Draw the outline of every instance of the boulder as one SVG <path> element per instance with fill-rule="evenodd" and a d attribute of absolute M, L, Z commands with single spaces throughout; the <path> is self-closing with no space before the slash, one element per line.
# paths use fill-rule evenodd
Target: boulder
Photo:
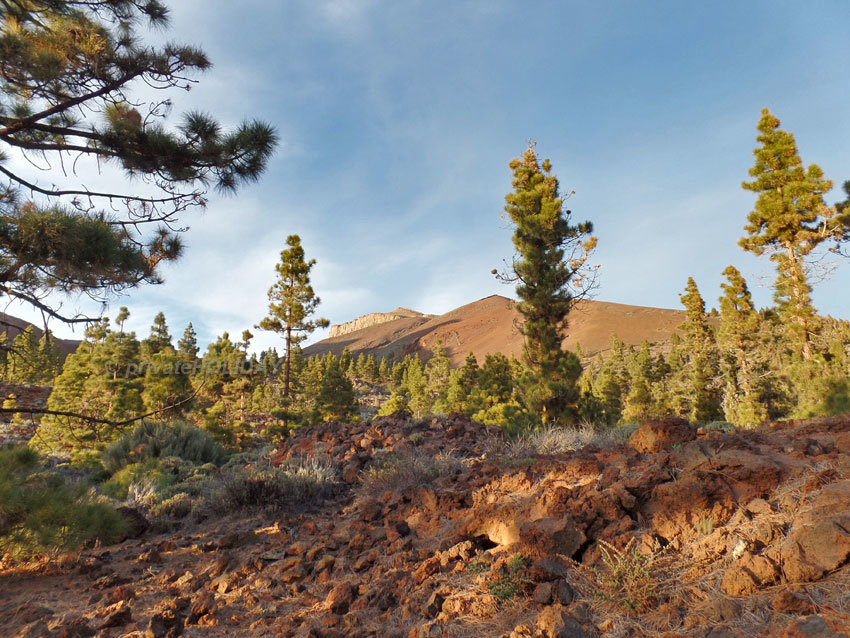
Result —
<path fill-rule="evenodd" d="M 643 424 L 629 437 L 629 445 L 640 453 L 655 453 L 671 449 L 675 445 L 690 441 L 696 438 L 696 429 L 686 420 L 674 417 L 650 421 Z"/>
<path fill-rule="evenodd" d="M 569 517 L 558 518 L 550 517 L 545 517 L 537 520 L 526 522 L 520 526 L 520 540 L 526 553 L 533 556 L 564 556 L 570 558 L 576 553 L 586 540 L 586 536 Z"/>
<path fill-rule="evenodd" d="M 843 565 L 850 560 L 850 510 L 846 507 L 850 500 L 850 479 L 825 486 L 814 499 L 809 507 L 802 510 L 792 522 L 791 529 L 781 546 L 780 551 L 783 572 L 788 582 L 812 582 Z"/>
<path fill-rule="evenodd" d="M 543 610 L 536 618 L 535 628 L 536 632 L 534 635 L 544 638 L 589 638 L 589 636 L 584 630 L 581 623 L 575 618 L 571 616 L 563 606 L 559 605 L 551 605 Z"/>

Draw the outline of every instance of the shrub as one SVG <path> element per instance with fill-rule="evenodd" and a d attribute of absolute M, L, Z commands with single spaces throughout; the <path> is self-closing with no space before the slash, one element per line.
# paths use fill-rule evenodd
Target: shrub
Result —
<path fill-rule="evenodd" d="M 638 549 L 634 538 L 622 549 L 618 549 L 604 541 L 599 541 L 602 558 L 602 568 L 594 570 L 598 587 L 594 593 L 603 600 L 613 603 L 630 611 L 644 611 L 654 605 L 661 596 L 661 592 L 667 579 L 663 571 L 663 562 L 657 553 L 643 553 Z"/>
<path fill-rule="evenodd" d="M 409 407 L 407 399 L 402 395 L 398 393 L 393 393 L 388 400 L 383 403 L 377 412 L 376 416 L 390 416 L 400 412 L 408 415 L 413 414 Z"/>
<path fill-rule="evenodd" d="M 152 513 L 156 516 L 169 516 L 175 518 L 183 518 L 189 515 L 193 508 L 191 496 L 185 492 L 179 492 L 166 499 L 152 508 Z"/>
<path fill-rule="evenodd" d="M 102 491 L 110 497 L 120 500 L 129 499 L 131 487 L 135 486 L 135 495 L 132 500 L 148 505 L 153 499 L 146 495 L 140 499 L 139 492 L 140 487 L 146 492 L 158 492 L 176 482 L 178 477 L 173 473 L 168 471 L 159 459 L 149 458 L 140 463 L 132 463 L 115 472 L 111 478 L 100 486 Z"/>
<path fill-rule="evenodd" d="M 510 455 L 516 457 L 526 457 L 532 455 L 556 455 L 590 446 L 604 447 L 621 444 L 625 444 L 634 428 L 627 426 L 623 426 L 612 428 L 596 429 L 586 424 L 579 427 L 546 427 L 526 434 L 516 439 L 510 446 Z"/>
<path fill-rule="evenodd" d="M 492 595 L 501 600 L 508 600 L 524 592 L 527 587 L 532 581 L 526 574 L 526 562 L 523 556 L 517 554 L 508 559 L 506 566 L 500 570 L 496 578 L 489 583 L 488 590 Z"/>
<path fill-rule="evenodd" d="M 143 462 L 150 458 L 176 457 L 198 465 L 207 463 L 222 464 L 228 455 L 209 433 L 184 423 L 169 423 L 145 421 L 138 424 L 135 428 L 107 447 L 102 454 L 102 462 L 107 471 L 113 473 L 129 464 Z"/>
<path fill-rule="evenodd" d="M 442 476 L 450 474 L 462 467 L 460 460 L 448 454 L 443 454 L 435 456 L 413 452 L 407 452 L 400 454 L 377 454 L 365 472 L 362 483 L 364 491 L 382 494 L 387 491 L 397 492 L 427 484 Z"/>
<path fill-rule="evenodd" d="M 0 553 L 8 552 L 19 558 L 57 549 L 76 550 L 86 542 L 97 540 L 107 544 L 117 541 L 126 529 L 126 522 L 116 511 L 106 504 L 98 501 L 88 486 L 80 482 L 71 482 L 58 474 L 41 470 L 37 454 L 25 447 L 0 448 Z"/>
<path fill-rule="evenodd" d="M 521 407 L 515 400 L 507 403 L 498 403 L 480 411 L 473 415 L 473 419 L 484 424 L 502 427 L 508 436 L 516 437 L 540 427 L 540 418 Z"/>
<path fill-rule="evenodd" d="M 208 503 L 212 510 L 219 513 L 226 513 L 238 510 L 278 510 L 307 504 L 322 500 L 335 494 L 339 486 L 337 469 L 332 465 L 314 458 L 307 460 L 297 460 L 287 464 L 278 469 L 264 469 L 252 468 L 228 469 L 218 484 L 212 488 L 207 498 Z"/>

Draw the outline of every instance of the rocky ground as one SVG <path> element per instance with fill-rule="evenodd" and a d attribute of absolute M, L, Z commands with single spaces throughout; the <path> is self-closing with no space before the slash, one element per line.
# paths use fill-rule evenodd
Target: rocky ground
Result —
<path fill-rule="evenodd" d="M 389 417 L 358 425 L 327 424 L 293 436 L 271 456 L 274 463 L 310 456 L 338 461 L 341 484 L 336 497 L 300 511 L 288 508 L 197 523 L 188 521 L 169 533 L 149 529 L 119 546 L 90 548 L 81 554 L 0 566 L 0 634 L 12 636 L 402 636 L 419 637 L 744 636 L 819 637 L 850 636 L 850 417 L 773 424 L 754 431 L 699 430 L 678 419 L 643 424 L 626 443 L 600 437 L 582 449 L 545 454 L 542 446 L 506 444 L 497 431 L 459 417 L 420 421 Z"/>

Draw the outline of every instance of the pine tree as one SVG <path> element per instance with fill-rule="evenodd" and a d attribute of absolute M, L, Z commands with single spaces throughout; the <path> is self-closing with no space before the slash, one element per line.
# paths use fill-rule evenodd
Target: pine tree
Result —
<path fill-rule="evenodd" d="M 66 358 L 62 371 L 55 380 L 47 405 L 49 410 L 70 412 L 98 419 L 121 421 L 141 414 L 144 408 L 142 397 L 142 378 L 140 374 L 139 343 L 134 333 L 112 331 L 107 317 L 88 327 L 84 338 L 75 352 Z M 42 419 L 33 441 L 39 449 L 52 450 L 66 449 L 75 452 L 87 449 L 101 449 L 125 430 L 108 424 L 98 423 L 82 418 L 45 415 Z"/>
<path fill-rule="evenodd" d="M 159 353 L 168 348 L 172 348 L 172 338 L 168 329 L 166 319 L 164 313 L 158 312 L 150 329 L 150 335 L 141 342 L 141 352 L 143 360 L 147 360 Z"/>
<path fill-rule="evenodd" d="M 473 398 L 477 387 L 480 370 L 476 357 L 470 352 L 467 356 L 462 367 L 451 372 L 447 394 L 448 411 L 471 415 L 481 408 Z"/>
<path fill-rule="evenodd" d="M 431 407 L 430 412 L 446 414 L 449 410 L 448 403 L 448 392 L 451 373 L 451 362 L 441 341 L 437 338 L 431 351 L 431 357 L 426 365 L 427 387 L 428 400 Z"/>
<path fill-rule="evenodd" d="M 14 384 L 49 384 L 61 370 L 61 354 L 51 333 L 47 330 L 40 338 L 32 325 L 28 325 L 25 330 L 16 336 L 7 352 L 5 373 L 3 378 L 8 382 Z"/>
<path fill-rule="evenodd" d="M 327 360 L 318 394 L 316 400 L 316 410 L 323 421 L 335 420 L 340 421 L 349 421 L 357 417 L 359 407 L 351 380 L 346 377 L 340 367 L 337 357 L 331 356 Z"/>
<path fill-rule="evenodd" d="M 424 367 L 418 356 L 409 358 L 404 373 L 403 386 L 407 397 L 409 406 L 413 414 L 416 418 L 420 418 L 430 411 L 431 406 L 427 390 L 428 382 Z"/>
<path fill-rule="evenodd" d="M 144 22 L 157 29 L 167 25 L 168 9 L 158 0 L 119 0 L 83 2 L 72 0 L 11 0 L 0 3 L 0 171 L 6 183 L 0 183 L 0 262 L 4 274 L 0 295 L 28 303 L 48 315 L 67 321 L 87 321 L 91 318 L 63 316 L 46 295 L 52 292 L 82 292 L 104 299 L 119 290 L 160 281 L 158 265 L 177 259 L 183 250 L 178 236 L 181 214 L 192 207 L 205 206 L 208 187 L 230 191 L 261 176 L 276 144 L 276 132 L 268 125 L 254 120 L 226 133 L 213 118 L 200 112 L 187 113 L 176 127 L 165 126 L 169 100 L 157 92 L 189 88 L 197 74 L 211 67 L 208 58 L 196 47 L 170 43 L 162 46 L 146 43 L 140 35 Z M 74 175 L 86 165 L 97 171 L 109 164 L 134 181 L 131 188 L 99 192 L 74 183 Z M 44 181 L 33 175 L 22 156 L 54 169 Z M 65 171 L 71 155 L 75 171 Z"/>
<path fill-rule="evenodd" d="M 629 391 L 625 398 L 622 416 L 622 420 L 627 423 L 640 423 L 649 419 L 653 414 L 652 382 L 653 361 L 648 342 L 644 341 L 641 346 L 640 350 L 631 353 L 627 365 L 629 369 L 630 383 Z"/>
<path fill-rule="evenodd" d="M 799 345 L 800 354 L 805 361 L 813 358 L 812 336 L 817 333 L 816 314 L 812 303 L 809 270 L 806 260 L 813 250 L 829 239 L 839 240 L 846 229 L 844 217 L 825 204 L 823 197 L 832 187 L 832 182 L 824 178 L 822 170 L 814 163 L 804 170 L 793 135 L 779 128 L 781 121 L 764 108 L 758 125 L 760 146 L 754 150 L 755 164 L 749 171 L 754 181 L 742 183 L 743 188 L 759 195 L 745 227 L 747 235 L 738 242 L 742 248 L 757 255 L 769 254 L 777 269 L 775 296 L 780 316 Z"/>
<path fill-rule="evenodd" d="M 390 380 L 390 376 L 391 372 L 389 363 L 386 357 L 382 357 L 378 369 L 378 383 L 385 383 Z"/>
<path fill-rule="evenodd" d="M 523 383 L 526 406 L 545 421 L 569 418 L 574 415 L 578 396 L 576 385 L 580 372 L 580 364 L 573 353 L 563 351 L 562 345 L 566 332 L 566 319 L 572 304 L 575 290 L 587 290 L 589 281 L 586 277 L 585 263 L 596 242 L 590 222 L 570 225 L 571 211 L 564 211 L 557 177 L 551 173 L 551 165 L 548 159 L 540 163 L 533 147 L 529 145 L 522 157 L 511 161 L 513 191 L 506 196 L 505 211 L 515 227 L 513 242 L 519 257 L 513 261 L 512 274 L 502 276 L 503 280 L 517 282 L 517 294 L 520 300 L 517 308 L 524 320 L 521 331 L 525 338 L 523 356 L 528 372 Z"/>
<path fill-rule="evenodd" d="M 592 384 L 592 393 L 599 403 L 601 408 L 603 420 L 609 424 L 619 423 L 622 415 L 623 403 L 629 387 L 629 379 L 625 359 L 625 345 L 616 335 L 612 335 L 610 342 L 610 354 L 599 364 L 599 370 Z"/>
<path fill-rule="evenodd" d="M 680 372 L 682 376 L 678 388 L 681 404 L 685 409 L 683 415 L 697 422 L 709 422 L 716 419 L 720 413 L 720 396 L 715 382 L 718 372 L 719 358 L 714 333 L 708 321 L 704 301 L 693 278 L 689 277 L 685 294 L 681 295 L 681 301 L 686 310 L 686 320 L 679 328 L 684 333 L 683 348 L 683 356 L 685 363 Z"/>
<path fill-rule="evenodd" d="M 283 335 L 285 342 L 284 369 L 284 384 L 283 393 L 285 398 L 290 398 L 291 372 L 291 356 L 292 348 L 300 343 L 318 327 L 327 327 L 330 322 L 326 319 L 309 319 L 314 313 L 320 302 L 320 298 L 316 296 L 310 283 L 310 271 L 316 263 L 315 259 L 305 260 L 305 255 L 299 235 L 290 235 L 286 241 L 288 248 L 281 252 L 281 260 L 276 267 L 278 278 L 268 292 L 269 302 L 269 315 L 258 324 L 258 328 L 275 332 Z"/>
<path fill-rule="evenodd" d="M 187 326 L 182 337 L 178 342 L 178 353 L 188 362 L 192 363 L 196 361 L 199 351 L 196 333 L 191 322 Z"/>
<path fill-rule="evenodd" d="M 720 326 L 717 334 L 718 344 L 723 354 L 722 362 L 726 384 L 723 399 L 723 407 L 726 420 L 742 427 L 754 426 L 767 419 L 767 409 L 760 395 L 758 379 L 765 376 L 765 361 L 760 361 L 759 338 L 761 320 L 752 300 L 752 296 L 742 275 L 735 267 L 730 265 L 722 272 L 728 282 L 720 284 L 724 294 L 720 298 Z"/>
<path fill-rule="evenodd" d="M 353 360 L 353 356 L 348 347 L 345 347 L 340 357 L 340 367 L 351 379 L 351 371 L 349 370 L 352 364 Z"/>

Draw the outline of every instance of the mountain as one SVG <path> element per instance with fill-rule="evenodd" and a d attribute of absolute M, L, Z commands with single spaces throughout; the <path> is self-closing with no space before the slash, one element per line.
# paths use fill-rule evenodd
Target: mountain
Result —
<path fill-rule="evenodd" d="M 460 365 L 470 351 L 482 362 L 485 354 L 499 352 L 520 357 L 523 339 L 517 327 L 521 319 L 513 300 L 494 294 L 441 315 L 426 315 L 405 309 L 398 309 L 390 313 L 373 313 L 331 329 L 331 336 L 304 349 L 304 355 L 311 356 L 332 352 L 338 356 L 347 346 L 353 354 L 364 353 L 378 357 L 389 356 L 399 357 L 409 353 L 427 354 L 437 339 L 441 340 L 454 365 Z M 616 334 L 627 344 L 638 345 L 645 340 L 654 343 L 666 342 L 685 318 L 685 311 L 636 306 L 593 300 L 579 301 L 569 316 L 568 336 L 563 347 L 572 349 L 579 344 L 587 356 L 608 350 L 611 334 Z"/>
<path fill-rule="evenodd" d="M 21 333 L 25 331 L 27 327 L 32 326 L 39 338 L 43 333 L 43 329 L 22 319 L 0 312 L 0 332 L 5 332 L 9 341 L 11 341 Z M 80 342 L 79 340 L 74 340 L 54 338 L 63 356 L 66 356 L 76 350 Z"/>

